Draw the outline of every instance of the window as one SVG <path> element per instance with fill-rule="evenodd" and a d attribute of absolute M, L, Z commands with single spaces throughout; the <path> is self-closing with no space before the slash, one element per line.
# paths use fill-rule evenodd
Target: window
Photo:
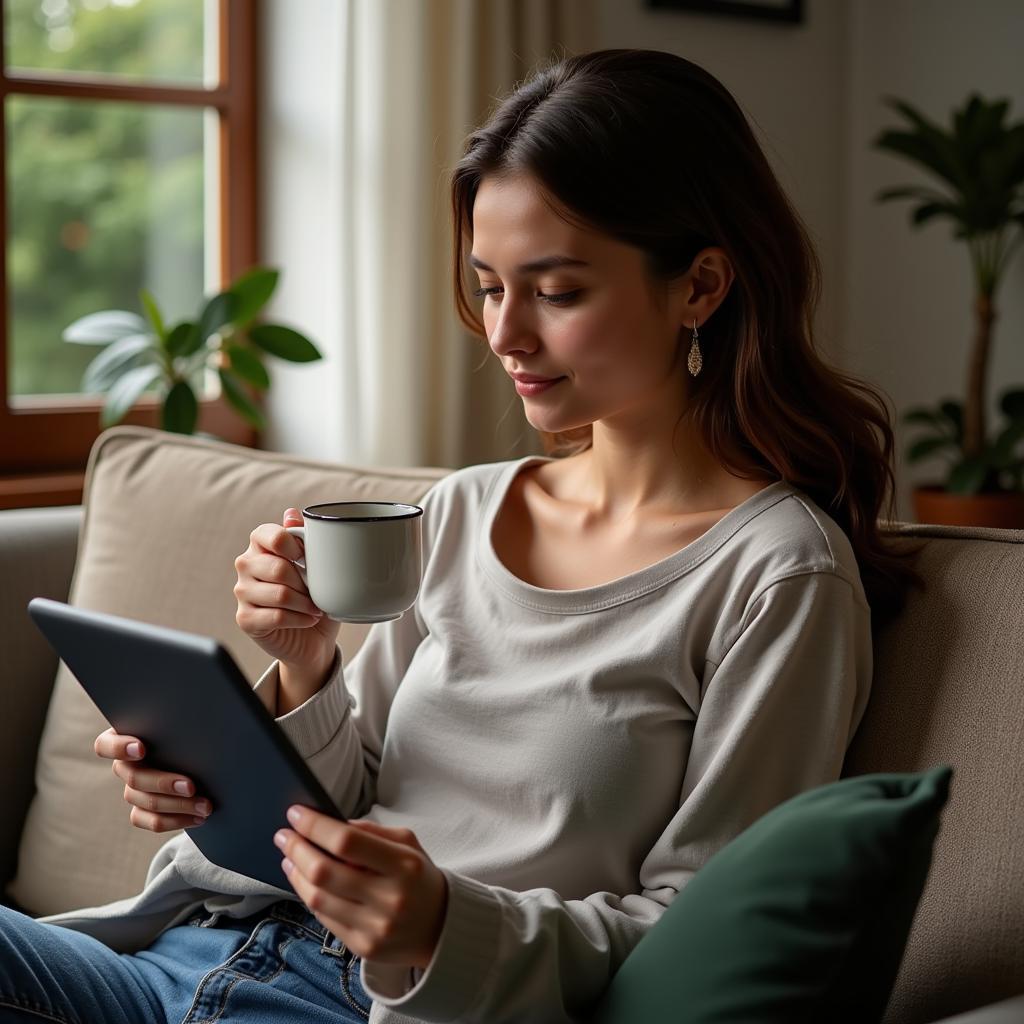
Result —
<path fill-rule="evenodd" d="M 139 290 L 150 290 L 168 319 L 197 313 L 201 300 L 257 261 L 256 0 L 4 0 L 0 31 L 0 177 L 6 191 L 0 214 L 4 240 L 0 255 L 0 507 L 77 502 L 89 449 L 101 431 L 99 415 L 105 396 L 79 393 L 83 370 L 101 349 L 62 341 L 62 328 L 84 314 L 110 308 L 140 310 Z M 215 373 L 203 397 L 200 428 L 239 444 L 255 444 L 257 436 L 217 394 Z M 157 395 L 146 395 L 124 421 L 155 426 L 160 422 Z"/>

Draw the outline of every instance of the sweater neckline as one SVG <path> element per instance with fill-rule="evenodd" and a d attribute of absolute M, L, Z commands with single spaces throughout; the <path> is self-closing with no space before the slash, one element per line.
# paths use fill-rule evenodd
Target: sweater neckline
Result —
<path fill-rule="evenodd" d="M 534 586 L 512 573 L 499 558 L 492 543 L 493 525 L 513 480 L 530 463 L 558 461 L 550 456 L 531 455 L 502 464 L 492 479 L 484 499 L 480 527 L 476 541 L 477 560 L 492 582 L 508 597 L 519 604 L 536 610 L 569 614 L 583 614 L 614 606 L 638 598 L 662 587 L 693 569 L 720 548 L 746 523 L 776 503 L 793 494 L 793 486 L 781 480 L 775 481 L 733 508 L 701 535 L 664 559 L 620 578 L 590 587 L 566 590 L 554 590 Z"/>

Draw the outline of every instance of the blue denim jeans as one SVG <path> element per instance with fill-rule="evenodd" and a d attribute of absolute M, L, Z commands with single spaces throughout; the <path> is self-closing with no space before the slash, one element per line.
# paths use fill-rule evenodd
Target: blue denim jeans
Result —
<path fill-rule="evenodd" d="M 299 902 L 283 900 L 250 917 L 238 920 L 201 911 L 185 923 L 164 931 L 148 948 L 133 954 L 118 954 L 93 937 L 54 925 L 45 924 L 0 905 L 0 1024 L 28 1024 L 32 1021 L 55 1021 L 61 1024 L 139 1024 L 150 1021 L 171 1024 L 272 1022 L 276 1024 L 351 1024 L 368 1020 L 371 1000 L 360 983 L 360 961 Z"/>

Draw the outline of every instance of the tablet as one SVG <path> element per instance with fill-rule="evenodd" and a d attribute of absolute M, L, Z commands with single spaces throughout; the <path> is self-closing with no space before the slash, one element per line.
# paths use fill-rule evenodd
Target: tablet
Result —
<path fill-rule="evenodd" d="M 281 869 L 282 855 L 272 841 L 276 830 L 287 825 L 286 810 L 291 804 L 303 804 L 343 820 L 330 797 L 262 703 L 228 651 L 214 638 L 88 610 L 37 596 L 27 604 L 31 618 L 115 730 L 141 739 L 145 746 L 145 765 L 181 773 L 194 781 L 197 796 L 209 797 L 214 810 L 204 824 L 185 829 L 202 853 L 215 864 L 290 892 L 292 887 Z"/>

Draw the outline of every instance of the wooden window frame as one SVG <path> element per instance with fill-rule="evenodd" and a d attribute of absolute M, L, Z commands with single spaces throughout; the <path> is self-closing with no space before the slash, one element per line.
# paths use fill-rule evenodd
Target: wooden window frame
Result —
<path fill-rule="evenodd" d="M 102 430 L 99 419 L 104 399 L 87 396 L 8 396 L 8 308 L 6 262 L 7 230 L 6 101 L 10 95 L 49 96 L 211 108 L 219 114 L 220 277 L 223 284 L 258 262 L 258 4 L 253 0 L 218 0 L 220 83 L 214 87 L 181 87 L 118 81 L 85 73 L 9 72 L 6 65 L 5 18 L 0 0 L 0 178 L 5 192 L 0 205 L 0 479 L 0 508 L 77 503 L 81 498 L 81 483 L 90 449 Z M 201 401 L 198 428 L 234 443 L 257 447 L 260 433 L 243 420 L 222 397 Z M 159 427 L 160 402 L 149 395 L 139 401 L 121 422 Z"/>

